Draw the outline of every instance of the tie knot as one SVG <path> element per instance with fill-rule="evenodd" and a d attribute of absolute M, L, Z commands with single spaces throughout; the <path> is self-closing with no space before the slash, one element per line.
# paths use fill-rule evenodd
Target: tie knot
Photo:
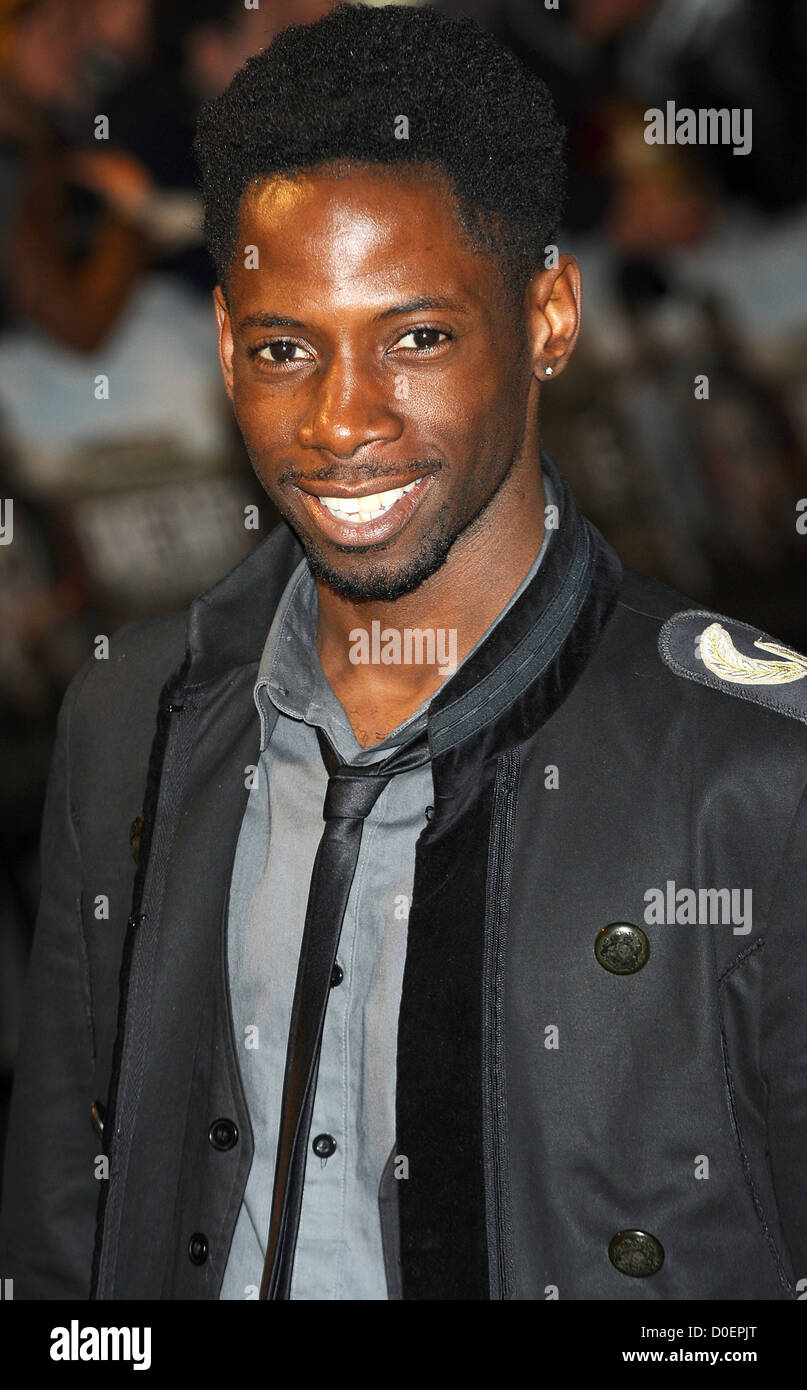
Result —
<path fill-rule="evenodd" d="M 365 819 L 393 775 L 420 765 L 429 760 L 429 747 L 425 729 L 405 747 L 396 749 L 383 761 L 365 765 L 354 765 L 342 762 L 324 731 L 317 725 L 316 732 L 322 757 L 329 776 L 323 811 L 324 819 Z"/>
<path fill-rule="evenodd" d="M 393 774 L 378 774 L 371 768 L 354 768 L 344 764 L 340 769 L 330 775 L 323 808 L 324 820 L 339 819 L 362 820 L 369 814 Z"/>

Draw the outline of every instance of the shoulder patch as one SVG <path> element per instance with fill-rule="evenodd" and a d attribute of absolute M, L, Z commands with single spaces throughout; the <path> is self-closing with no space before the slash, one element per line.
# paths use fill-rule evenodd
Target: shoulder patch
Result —
<path fill-rule="evenodd" d="M 807 723 L 807 656 L 780 644 L 758 629 L 746 624 L 706 610 L 688 610 L 674 614 L 664 623 L 659 634 L 658 647 L 663 660 L 676 674 L 793 717 Z"/>

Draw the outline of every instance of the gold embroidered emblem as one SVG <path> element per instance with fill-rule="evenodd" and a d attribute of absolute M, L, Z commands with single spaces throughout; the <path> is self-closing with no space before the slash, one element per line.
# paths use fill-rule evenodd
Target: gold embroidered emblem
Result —
<path fill-rule="evenodd" d="M 792 650 L 772 642 L 757 640 L 753 644 L 760 649 L 774 654 L 779 660 L 767 660 L 745 656 L 736 649 L 730 635 L 722 625 L 716 622 L 709 625 L 700 635 L 698 642 L 700 656 L 707 668 L 722 680 L 738 684 L 750 685 L 787 683 L 807 677 L 807 658 Z"/>

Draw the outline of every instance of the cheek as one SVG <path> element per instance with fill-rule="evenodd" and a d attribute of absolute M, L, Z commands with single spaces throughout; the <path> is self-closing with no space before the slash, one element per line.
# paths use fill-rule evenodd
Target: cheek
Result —
<path fill-rule="evenodd" d="M 464 455 L 480 432 L 485 429 L 488 411 L 486 400 L 480 396 L 476 380 L 463 373 L 461 380 L 448 373 L 428 380 L 408 378 L 408 396 L 395 402 L 395 407 L 414 438 L 426 444 L 429 440 L 450 455 L 460 453 Z"/>
<path fill-rule="evenodd" d="M 297 411 L 292 403 L 291 394 L 266 391 L 245 372 L 235 372 L 233 382 L 233 408 L 236 420 L 251 456 L 265 461 L 277 449 L 287 449 L 294 439 L 297 425 Z"/>
<path fill-rule="evenodd" d="M 483 466 L 491 457 L 507 451 L 509 441 L 517 435 L 520 416 L 518 402 L 507 383 L 494 383 L 480 376 L 473 381 L 469 390 L 467 380 L 461 392 L 448 385 L 434 400 L 429 422 L 438 437 L 446 442 L 454 454 L 466 460 L 466 467 L 472 472 Z"/>

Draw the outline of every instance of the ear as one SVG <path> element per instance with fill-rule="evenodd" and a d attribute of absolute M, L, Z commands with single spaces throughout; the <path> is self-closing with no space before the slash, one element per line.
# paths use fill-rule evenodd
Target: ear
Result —
<path fill-rule="evenodd" d="M 234 349 L 231 320 L 224 290 L 218 284 L 213 291 L 214 306 L 218 330 L 218 347 L 219 361 L 226 390 L 231 402 L 233 399 L 233 357 Z"/>
<path fill-rule="evenodd" d="M 532 356 L 533 372 L 536 378 L 542 381 L 548 374 L 553 379 L 563 370 L 575 346 L 580 329 L 582 288 L 580 268 L 573 255 L 560 255 L 557 267 L 537 271 L 528 284 L 525 294 L 526 328 Z"/>

